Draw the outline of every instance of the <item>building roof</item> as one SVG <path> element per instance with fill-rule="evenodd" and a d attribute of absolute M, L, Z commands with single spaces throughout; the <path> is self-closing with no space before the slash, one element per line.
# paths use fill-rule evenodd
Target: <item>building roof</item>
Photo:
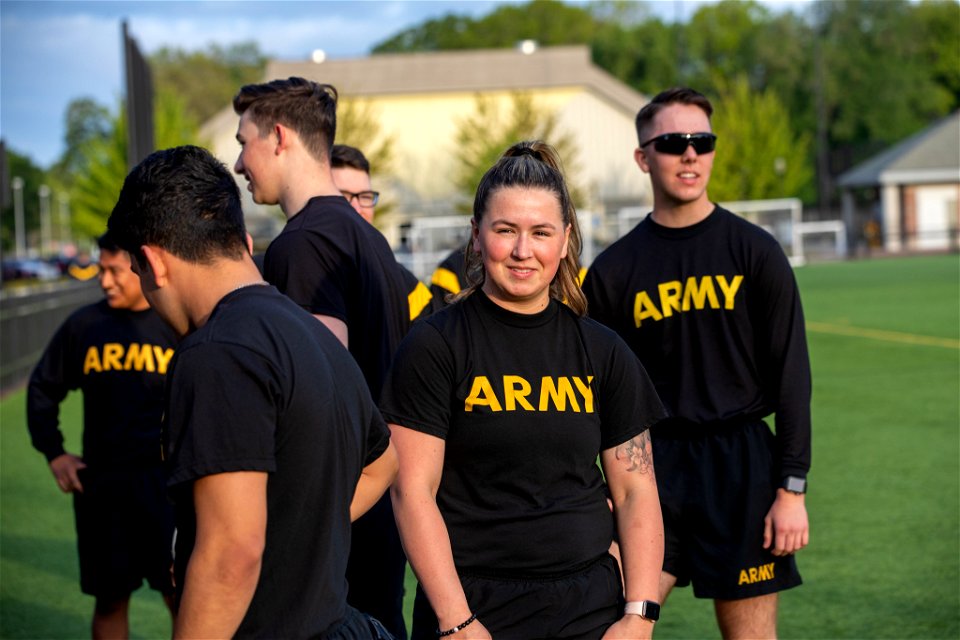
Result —
<path fill-rule="evenodd" d="M 517 49 L 492 49 L 392 54 L 378 54 L 363 58 L 327 60 L 319 64 L 309 61 L 270 61 L 265 76 L 270 79 L 298 76 L 334 85 L 341 94 L 353 97 L 409 94 L 522 90 L 579 86 L 586 86 L 632 115 L 647 101 L 643 96 L 592 63 L 588 45 L 537 48 L 533 53 L 526 54 Z"/>
<path fill-rule="evenodd" d="M 838 185 L 845 187 L 867 187 L 890 184 L 960 182 L 960 109 L 952 114 L 845 172 L 838 179 Z"/>

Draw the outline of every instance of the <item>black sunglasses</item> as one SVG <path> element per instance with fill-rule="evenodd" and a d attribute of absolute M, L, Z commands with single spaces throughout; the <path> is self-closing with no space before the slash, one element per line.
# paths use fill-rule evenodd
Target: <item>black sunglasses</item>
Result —
<path fill-rule="evenodd" d="M 666 133 L 650 139 L 640 145 L 641 148 L 653 142 L 656 152 L 672 155 L 680 155 L 684 154 L 688 146 L 692 145 L 697 154 L 705 154 L 714 151 L 717 136 L 711 133 Z"/>

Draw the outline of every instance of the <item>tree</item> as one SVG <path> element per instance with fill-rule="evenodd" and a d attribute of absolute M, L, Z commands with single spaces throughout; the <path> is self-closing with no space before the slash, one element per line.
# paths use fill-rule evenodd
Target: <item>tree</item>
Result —
<path fill-rule="evenodd" d="M 960 5 L 954 0 L 851 0 L 813 3 L 801 14 L 790 11 L 776 12 L 755 0 L 726 0 L 701 6 L 687 23 L 666 24 L 652 16 L 644 3 L 613 1 L 574 5 L 536 0 L 522 5 L 502 5 L 483 18 L 449 15 L 407 30 L 375 47 L 373 52 L 441 50 L 514 46 L 518 40 L 532 38 L 544 45 L 589 43 L 596 63 L 627 84 L 650 96 L 670 86 L 687 85 L 714 96 L 728 83 L 744 78 L 750 90 L 758 95 L 773 94 L 790 118 L 793 130 L 812 133 L 826 126 L 821 149 L 810 149 L 810 165 L 815 155 L 832 159 L 821 181 L 823 191 L 830 192 L 830 177 L 960 107 Z M 810 185 L 799 190 L 809 202 L 817 190 Z"/>
<path fill-rule="evenodd" d="M 725 201 L 798 197 L 810 197 L 813 172 L 809 153 L 810 137 L 808 133 L 796 133 L 791 126 L 790 116 L 776 94 L 770 89 L 758 92 L 751 89 L 749 81 L 743 74 L 732 80 L 718 78 L 713 81 L 719 88 L 719 95 L 712 121 L 713 128 L 718 137 L 710 188 L 710 198 L 715 201 Z"/>
<path fill-rule="evenodd" d="M 249 42 L 230 45 L 225 47 L 211 43 L 205 51 L 189 51 L 164 47 L 151 56 L 151 68 L 157 92 L 165 91 L 173 93 L 183 98 L 186 115 L 200 124 L 214 115 L 230 102 L 241 86 L 262 80 L 266 59 L 260 52 L 256 43 Z"/>
<path fill-rule="evenodd" d="M 65 151 L 56 165 L 55 171 L 70 174 L 77 174 L 83 172 L 86 168 L 83 164 L 85 160 L 78 151 L 91 141 L 107 139 L 110 135 L 111 123 L 111 117 L 108 109 L 91 98 L 84 97 L 73 100 L 69 103 L 65 117 L 66 123 L 66 129 L 64 137 Z"/>
<path fill-rule="evenodd" d="M 373 47 L 373 53 L 391 53 L 400 52 L 513 47 L 521 40 L 532 39 L 545 46 L 590 43 L 596 31 L 596 24 L 589 11 L 583 8 L 551 0 L 533 0 L 525 5 L 502 5 L 486 16 L 478 19 L 450 14 L 438 19 L 431 19 L 419 26 L 404 31 Z"/>
<path fill-rule="evenodd" d="M 948 112 L 956 103 L 949 87 L 938 83 L 935 77 L 938 70 L 932 67 L 924 51 L 953 49 L 952 64 L 956 67 L 958 46 L 956 30 L 948 30 L 942 43 L 919 43 L 921 24 L 916 20 L 915 7 L 905 0 L 889 0 L 885 2 L 870 2 L 863 0 L 850 0 L 842 3 L 826 3 L 822 5 L 819 23 L 826 74 L 824 89 L 831 147 L 835 150 L 835 171 L 841 171 L 876 151 L 917 131 Z M 927 35 L 937 36 L 931 29 Z"/>
<path fill-rule="evenodd" d="M 111 117 L 108 135 L 104 137 L 91 137 L 86 139 L 75 149 L 67 151 L 73 154 L 83 171 L 69 174 L 70 200 L 73 230 L 81 236 L 94 237 L 104 232 L 106 221 L 115 203 L 128 171 L 126 153 L 127 146 L 125 109 L 121 105 L 116 116 Z M 157 91 L 154 107 L 155 139 L 158 149 L 187 144 L 196 143 L 196 123 L 187 113 L 183 102 L 180 97 L 168 91 Z"/>
<path fill-rule="evenodd" d="M 952 95 L 952 103 L 948 110 L 952 112 L 960 107 L 960 35 L 960 4 L 953 0 L 925 1 L 918 4 L 913 8 L 917 26 L 917 35 L 915 39 L 919 49 L 919 56 L 935 81 Z"/>
<path fill-rule="evenodd" d="M 394 137 L 383 135 L 378 110 L 366 100 L 341 96 L 337 105 L 337 123 L 336 142 L 354 147 L 360 150 L 370 163 L 372 174 L 383 180 L 391 175 L 394 156 Z M 375 219 L 390 212 L 394 206 L 388 201 L 377 205 L 375 212 Z"/>
<path fill-rule="evenodd" d="M 454 181 L 462 200 L 456 207 L 463 213 L 472 213 L 472 202 L 477 188 L 484 174 L 510 146 L 517 142 L 538 139 L 553 145 L 564 163 L 564 172 L 567 178 L 567 185 L 575 205 L 580 206 L 584 199 L 583 193 L 570 177 L 577 174 L 577 152 L 573 137 L 559 130 L 556 114 L 538 107 L 529 93 L 515 92 L 510 95 L 511 103 L 508 109 L 494 97 L 477 94 L 475 101 L 475 112 L 467 116 L 460 122 L 456 138 L 457 146 L 455 157 L 456 166 Z"/>
<path fill-rule="evenodd" d="M 378 112 L 370 102 L 362 99 L 340 96 L 337 107 L 337 123 L 336 142 L 354 147 L 361 150 L 370 163 L 374 173 L 388 176 L 392 170 L 394 139 L 383 135 Z"/>

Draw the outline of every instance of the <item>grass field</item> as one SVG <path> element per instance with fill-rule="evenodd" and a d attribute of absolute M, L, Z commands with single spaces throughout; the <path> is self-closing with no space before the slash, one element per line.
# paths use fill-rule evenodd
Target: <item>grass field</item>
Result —
<path fill-rule="evenodd" d="M 812 544 L 798 556 L 805 585 L 781 596 L 780 635 L 784 638 L 960 638 L 960 259 L 953 255 L 813 265 L 797 270 L 805 307 L 814 378 L 814 448 L 808 500 Z M 0 638 L 71 638 L 87 636 L 92 600 L 79 593 L 71 502 L 57 490 L 41 456 L 30 448 L 24 422 L 22 391 L 0 401 Z M 710 603 L 693 599 L 688 589 L 676 591 L 665 606 L 657 638 L 718 638 Z M 169 622 L 160 599 L 143 589 L 134 598 L 131 615 L 134 638 L 168 637 Z M 69 447 L 77 450 L 80 430 L 75 424 L 67 430 Z M 72 396 L 64 413 L 79 417 L 79 397 Z"/>

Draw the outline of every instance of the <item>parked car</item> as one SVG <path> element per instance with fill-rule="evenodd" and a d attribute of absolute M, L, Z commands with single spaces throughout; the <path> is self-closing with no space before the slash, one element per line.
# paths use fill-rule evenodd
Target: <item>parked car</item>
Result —
<path fill-rule="evenodd" d="M 31 259 L 8 259 L 2 261 L 2 281 L 7 282 L 15 280 L 54 280 L 60 277 L 60 271 L 56 266 L 39 259 Z"/>

